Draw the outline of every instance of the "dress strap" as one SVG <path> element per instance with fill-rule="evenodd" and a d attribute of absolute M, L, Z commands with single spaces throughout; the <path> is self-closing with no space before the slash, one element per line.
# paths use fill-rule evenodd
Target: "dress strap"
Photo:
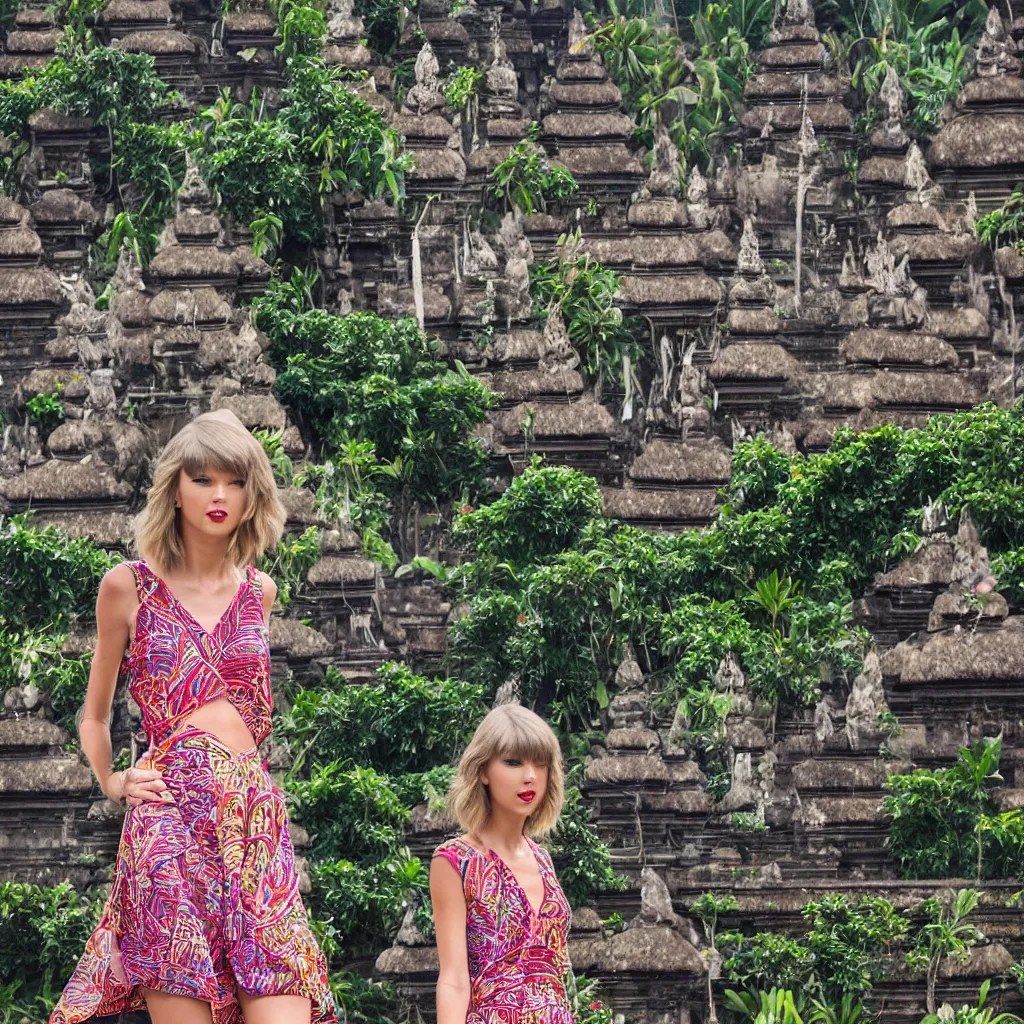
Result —
<path fill-rule="evenodd" d="M 432 859 L 436 857 L 441 857 L 448 861 L 459 873 L 465 879 L 467 868 L 474 855 L 481 856 L 480 852 L 473 845 L 463 838 L 459 837 L 447 841 L 436 848 L 432 855 Z"/>

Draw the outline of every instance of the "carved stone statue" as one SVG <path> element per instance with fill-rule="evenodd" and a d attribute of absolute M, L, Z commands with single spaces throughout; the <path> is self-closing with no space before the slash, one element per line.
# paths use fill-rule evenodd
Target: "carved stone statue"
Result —
<path fill-rule="evenodd" d="M 1021 61 L 1016 55 L 1016 43 L 1007 33 L 1000 12 L 996 6 L 992 6 L 989 10 L 982 36 L 979 42 L 976 60 L 976 72 L 979 77 L 989 77 L 1005 74 L 1018 75 L 1021 68 Z"/>
<path fill-rule="evenodd" d="M 177 194 L 177 209 L 178 213 L 193 211 L 207 213 L 213 208 L 213 199 L 209 188 L 202 176 L 197 163 L 190 152 L 186 151 L 186 173 L 182 184 Z"/>
<path fill-rule="evenodd" d="M 518 94 L 518 80 L 514 64 L 509 60 L 504 42 L 500 35 L 496 35 L 493 42 L 493 57 L 485 72 L 485 79 L 489 90 L 496 97 L 516 103 Z"/>
<path fill-rule="evenodd" d="M 576 9 L 569 24 L 568 35 L 568 52 L 571 57 L 590 57 L 593 52 L 593 42 L 587 38 L 588 34 L 580 10 Z"/>
<path fill-rule="evenodd" d="M 913 190 L 913 197 L 915 201 L 924 204 L 928 204 L 943 199 L 942 189 L 933 182 L 923 155 L 920 148 L 916 142 L 912 142 L 907 154 L 904 170 L 904 183 L 908 189 Z"/>
<path fill-rule="evenodd" d="M 329 40 L 336 43 L 346 43 L 359 38 L 364 30 L 364 23 L 362 18 L 354 14 L 354 0 L 329 0 L 327 28 Z"/>
<path fill-rule="evenodd" d="M 540 367 L 550 372 L 573 369 L 579 365 L 580 359 L 571 342 L 560 307 L 555 306 L 550 311 L 543 331 L 544 351 L 540 361 Z"/>
<path fill-rule="evenodd" d="M 673 142 L 666 126 L 662 123 L 658 127 L 653 150 L 654 160 L 651 172 L 645 184 L 641 190 L 639 198 L 645 200 L 654 197 L 678 197 L 681 191 L 679 169 L 679 151 Z"/>
<path fill-rule="evenodd" d="M 687 211 L 690 223 L 697 229 L 708 229 L 711 219 L 708 183 L 695 164 L 688 176 L 686 192 Z"/>
<path fill-rule="evenodd" d="M 759 255 L 759 245 L 757 236 L 754 230 L 752 218 L 748 217 L 744 219 L 744 225 L 737 262 L 737 270 L 742 274 L 750 276 L 760 276 L 764 271 L 764 264 Z"/>
<path fill-rule="evenodd" d="M 905 116 L 905 100 L 903 88 L 894 67 L 889 65 L 879 93 L 879 98 L 884 118 L 882 126 L 873 133 L 871 142 L 877 147 L 902 151 L 906 148 L 909 138 L 903 126 Z"/>
<path fill-rule="evenodd" d="M 429 42 L 425 42 L 418 55 L 415 64 L 415 85 L 410 88 L 404 101 L 402 109 L 404 113 L 411 114 L 424 115 L 441 108 L 445 105 L 445 99 L 441 87 L 439 63 Z"/>

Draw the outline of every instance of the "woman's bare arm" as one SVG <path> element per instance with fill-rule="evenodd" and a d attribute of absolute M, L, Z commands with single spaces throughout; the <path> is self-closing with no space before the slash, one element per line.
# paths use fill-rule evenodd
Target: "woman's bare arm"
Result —
<path fill-rule="evenodd" d="M 440 966 L 436 992 L 437 1024 L 465 1024 L 470 1002 L 470 985 L 466 933 L 466 906 L 461 877 L 451 863 L 441 856 L 432 859 L 430 871 L 430 889 L 436 933 L 436 941 Z"/>
<path fill-rule="evenodd" d="M 121 661 L 127 644 L 138 606 L 134 577 L 130 568 L 123 563 L 109 570 L 101 580 L 96 606 L 97 642 L 92 661 L 79 732 L 82 747 L 104 793 L 115 800 L 126 798 L 133 807 L 144 800 L 165 800 L 166 787 L 158 770 L 132 767 L 130 779 L 126 780 L 123 773 L 111 773 L 112 749 L 110 730 L 111 710 Z"/>

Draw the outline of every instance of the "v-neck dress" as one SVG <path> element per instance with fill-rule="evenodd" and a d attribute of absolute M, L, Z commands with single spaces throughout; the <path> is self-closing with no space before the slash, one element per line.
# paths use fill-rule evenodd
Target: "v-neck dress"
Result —
<path fill-rule="evenodd" d="M 432 856 L 446 858 L 461 875 L 467 908 L 466 927 L 471 993 L 467 1024 L 572 1024 L 574 1019 L 567 999 L 565 979 L 570 969 L 567 945 L 571 909 L 560 886 L 549 853 L 526 836 L 535 856 L 544 885 L 544 896 L 538 911 L 534 911 L 522 886 L 507 864 L 493 851 L 483 853 L 461 836 L 438 847 Z"/>
<path fill-rule="evenodd" d="M 122 662 L 131 695 L 139 705 L 150 746 L 139 765 L 158 767 L 173 799 L 167 802 L 147 801 L 126 811 L 110 891 L 100 919 L 51 1016 L 49 1024 L 68 1024 L 145 1008 L 142 986 L 211 1003 L 213 1024 L 244 1024 L 238 991 L 256 995 L 298 995 L 310 998 L 312 1024 L 336 1024 L 337 1014 L 328 983 L 327 968 L 303 907 L 283 792 L 272 781 L 257 746 L 271 731 L 270 657 L 259 574 L 251 564 L 233 600 L 211 632 L 204 629 L 143 560 L 131 562 L 140 602 L 134 638 Z M 199 707 L 223 696 L 238 710 L 257 745 L 237 753 L 214 734 L 185 721 Z M 127 984 L 121 981 L 111 964 L 117 955 Z"/>

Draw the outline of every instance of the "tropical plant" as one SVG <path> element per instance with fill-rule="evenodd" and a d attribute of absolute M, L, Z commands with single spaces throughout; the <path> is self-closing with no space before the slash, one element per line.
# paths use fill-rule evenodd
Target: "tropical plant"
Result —
<path fill-rule="evenodd" d="M 580 228 L 558 238 L 556 258 L 546 261 L 537 261 L 530 267 L 531 289 L 537 316 L 550 316 L 556 309 L 565 320 L 569 338 L 581 358 L 585 377 L 599 388 L 603 382 L 620 382 L 625 386 L 629 376 L 629 367 L 637 364 L 640 349 L 629 322 L 625 320 L 615 301 L 620 282 L 616 273 L 606 269 L 586 251 Z"/>
<path fill-rule="evenodd" d="M 548 203 L 559 202 L 569 198 L 577 192 L 578 187 L 571 173 L 563 167 L 552 164 L 537 142 L 540 128 L 537 122 L 533 122 L 527 138 L 516 144 L 505 158 L 495 167 L 490 176 L 494 183 L 489 190 L 495 198 L 504 200 L 503 207 L 507 210 L 514 207 L 526 215 L 546 211 Z"/>
<path fill-rule="evenodd" d="M 996 1013 L 994 1009 L 985 1005 L 992 979 L 987 978 L 982 982 L 976 1006 L 962 1005 L 956 1010 L 948 1003 L 943 1004 L 937 1012 L 928 1014 L 922 1019 L 921 1024 L 1021 1024 L 1022 1017 L 1009 1012 Z"/>
<path fill-rule="evenodd" d="M 1023 837 L 1011 828 L 1012 818 L 993 825 L 991 789 L 1001 781 L 998 769 L 1001 752 L 1001 738 L 984 738 L 960 750 L 956 765 L 935 770 L 919 769 L 909 774 L 890 776 L 886 784 L 892 795 L 885 798 L 884 809 L 890 820 L 888 846 L 905 877 L 962 877 L 971 870 L 979 880 L 984 876 L 986 851 L 995 856 L 988 870 L 1000 873 L 1024 862 L 1024 848 L 1019 845 Z"/>
<path fill-rule="evenodd" d="M 747 992 L 739 993 L 730 989 L 725 991 L 726 1005 L 739 1016 L 753 1024 L 803 1024 L 800 1006 L 802 999 L 789 990 L 773 988 L 769 991 Z"/>
<path fill-rule="evenodd" d="M 922 901 L 919 910 L 926 922 L 917 934 L 914 946 L 904 957 L 908 968 L 926 972 L 926 1003 L 929 1014 L 936 1014 L 935 990 L 940 967 L 947 959 L 965 963 L 971 959 L 971 948 L 985 937 L 974 925 L 965 920 L 977 907 L 981 896 L 975 889 L 954 890 L 947 899 L 930 899 Z"/>
<path fill-rule="evenodd" d="M 483 80 L 484 75 L 471 65 L 462 65 L 453 69 L 445 79 L 443 83 L 443 93 L 448 107 L 454 111 L 462 111 L 478 92 L 480 84 Z"/>
<path fill-rule="evenodd" d="M 1019 183 L 1001 206 L 980 217 L 976 223 L 979 239 L 994 249 L 1011 244 L 1020 252 L 1024 252 L 1024 183 Z"/>
<path fill-rule="evenodd" d="M 701 919 L 703 924 L 711 956 L 718 956 L 716 944 L 716 930 L 719 914 L 739 910 L 739 903 L 733 895 L 729 894 L 722 896 L 707 891 L 691 904 L 690 911 Z M 709 1010 L 708 1022 L 717 1022 L 718 1018 L 715 1003 L 712 981 L 713 972 L 709 966 L 707 973 L 707 994 Z"/>
<path fill-rule="evenodd" d="M 57 380 L 53 391 L 40 393 L 26 400 L 25 405 L 27 415 L 29 422 L 35 425 L 44 440 L 65 418 L 63 403 L 60 396 L 65 386 Z"/>
<path fill-rule="evenodd" d="M 581 792 L 570 776 L 565 804 L 556 829 L 550 841 L 550 851 L 557 864 L 560 883 L 570 904 L 575 907 L 591 904 L 600 892 L 625 889 L 629 883 L 611 867 L 609 849 L 600 840 L 590 820 L 590 813 L 583 801 Z"/>
<path fill-rule="evenodd" d="M 397 775 L 419 772 L 450 762 L 466 742 L 486 710 L 480 686 L 453 679 L 429 679 L 413 674 L 407 665 L 390 662 L 378 668 L 374 682 L 361 686 L 346 686 L 333 668 L 328 671 L 325 688 L 298 691 L 288 712 L 282 716 L 276 732 L 292 746 L 292 775 L 299 773 L 311 752 L 324 761 L 350 762 Z"/>

